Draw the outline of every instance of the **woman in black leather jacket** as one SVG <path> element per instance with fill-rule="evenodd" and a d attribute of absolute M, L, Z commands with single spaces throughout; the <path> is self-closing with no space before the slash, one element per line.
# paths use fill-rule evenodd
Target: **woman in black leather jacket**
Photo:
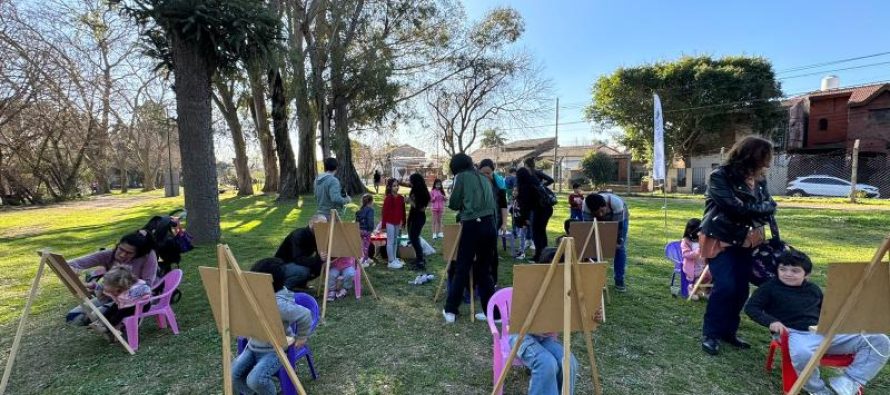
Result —
<path fill-rule="evenodd" d="M 713 288 L 704 317 L 702 349 L 709 354 L 716 355 L 719 351 L 720 340 L 739 348 L 746 349 L 751 346 L 737 337 L 741 311 L 749 295 L 748 283 L 753 263 L 752 250 L 764 241 L 764 225 L 768 224 L 775 211 L 776 204 L 768 193 L 764 176 L 772 159 L 772 143 L 759 137 L 749 136 L 737 142 L 732 148 L 725 163 L 710 173 L 700 237 L 702 257 L 707 259 L 713 280 Z"/>

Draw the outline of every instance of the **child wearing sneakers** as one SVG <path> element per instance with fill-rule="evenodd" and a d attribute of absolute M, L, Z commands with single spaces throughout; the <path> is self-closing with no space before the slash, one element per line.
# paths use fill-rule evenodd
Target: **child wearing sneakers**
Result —
<path fill-rule="evenodd" d="M 355 262 L 354 258 L 345 259 L 340 258 L 332 260 L 328 280 L 328 286 L 329 292 L 327 296 L 328 301 L 343 298 L 353 286 L 353 281 L 356 274 Z"/>
<path fill-rule="evenodd" d="M 399 189 L 399 185 L 398 180 L 391 178 L 386 182 L 386 196 L 384 200 L 382 211 L 382 222 L 387 234 L 387 240 L 386 251 L 389 262 L 388 267 L 391 269 L 400 269 L 405 265 L 398 257 L 398 239 L 401 228 L 405 226 L 406 222 L 405 207 L 405 198 L 398 193 Z"/>
<path fill-rule="evenodd" d="M 432 189 L 430 191 L 431 200 L 430 203 L 430 208 L 433 216 L 432 227 L 432 237 L 434 240 L 438 238 L 443 238 L 444 236 L 442 225 L 442 217 L 444 213 L 445 205 L 447 198 L 447 196 L 442 185 L 442 181 L 438 178 L 434 180 Z"/>
<path fill-rule="evenodd" d="M 359 225 L 362 242 L 362 253 L 363 255 L 360 263 L 363 267 L 367 267 L 370 265 L 369 250 L 371 241 L 370 239 L 371 233 L 375 230 L 374 219 L 373 196 L 370 194 L 364 194 L 362 197 L 362 207 L 356 214 L 356 221 Z"/>
<path fill-rule="evenodd" d="M 681 251 L 683 259 L 682 267 L 682 271 L 689 285 L 688 286 L 687 292 L 691 292 L 697 280 L 703 275 L 702 284 L 711 284 L 710 273 L 704 273 L 704 269 L 706 265 L 704 260 L 701 256 L 699 241 L 699 233 L 701 225 L 701 220 L 697 218 L 692 218 L 687 222 L 681 242 Z M 700 288 L 695 295 L 691 295 L 692 300 L 697 300 L 701 297 L 708 297 L 709 293 L 705 288 Z"/>
<path fill-rule="evenodd" d="M 823 339 L 822 335 L 809 331 L 809 327 L 818 324 L 823 296 L 821 290 L 817 285 L 808 281 L 808 277 L 812 270 L 812 263 L 807 255 L 789 247 L 788 251 L 778 258 L 778 276 L 761 285 L 748 300 L 745 311 L 751 319 L 777 333 L 787 331 L 789 335 L 788 345 L 794 368 L 799 372 L 804 368 Z M 853 363 L 840 375 L 830 379 L 827 386 L 821 378 L 817 369 L 803 387 L 810 393 L 817 395 L 832 395 L 832 390 L 839 395 L 853 395 L 882 369 L 890 355 L 890 339 L 884 334 L 839 334 L 834 337 L 826 354 L 856 354 Z"/>

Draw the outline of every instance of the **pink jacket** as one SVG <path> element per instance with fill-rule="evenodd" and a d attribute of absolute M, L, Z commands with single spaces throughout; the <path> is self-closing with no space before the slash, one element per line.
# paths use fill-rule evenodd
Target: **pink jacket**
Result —
<path fill-rule="evenodd" d="M 82 270 L 97 267 L 103 267 L 106 271 L 120 264 L 114 260 L 114 249 L 107 249 L 69 261 L 68 262 L 69 266 L 77 270 Z M 158 265 L 156 252 L 152 250 L 146 255 L 142 257 L 134 258 L 129 262 L 123 265 L 128 266 L 135 276 L 149 284 L 154 284 L 156 278 Z"/>
<path fill-rule="evenodd" d="M 149 300 L 152 295 L 152 291 L 145 281 L 140 279 L 134 284 L 127 291 L 115 296 L 107 293 L 104 294 L 113 299 L 118 308 L 125 308 L 134 306 L 136 303 Z"/>
<path fill-rule="evenodd" d="M 445 196 L 442 192 L 437 189 L 432 189 L 430 192 L 431 197 L 430 206 L 431 211 L 444 211 L 445 203 Z"/>
<path fill-rule="evenodd" d="M 705 265 L 704 259 L 701 256 L 699 246 L 693 246 L 691 241 L 685 238 L 681 242 L 681 250 L 683 258 L 682 270 L 687 280 L 691 282 L 696 280 L 703 272 Z"/>

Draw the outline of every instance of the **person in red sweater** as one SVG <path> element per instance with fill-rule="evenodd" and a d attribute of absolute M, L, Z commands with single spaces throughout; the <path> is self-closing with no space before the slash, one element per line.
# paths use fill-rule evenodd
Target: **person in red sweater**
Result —
<path fill-rule="evenodd" d="M 386 195 L 383 203 L 382 214 L 382 225 L 385 226 L 387 237 L 387 254 L 389 261 L 388 267 L 392 269 L 401 269 L 405 264 L 397 257 L 398 247 L 398 239 L 401 228 L 405 226 L 406 221 L 405 208 L 405 200 L 403 196 L 399 195 L 399 182 L 395 179 L 389 179 L 386 184 Z"/>
<path fill-rule="evenodd" d="M 570 207 L 570 219 L 576 221 L 582 221 L 582 207 L 584 199 L 583 193 L 581 193 L 580 184 L 576 183 L 572 184 L 573 193 L 568 196 L 568 199 Z"/>

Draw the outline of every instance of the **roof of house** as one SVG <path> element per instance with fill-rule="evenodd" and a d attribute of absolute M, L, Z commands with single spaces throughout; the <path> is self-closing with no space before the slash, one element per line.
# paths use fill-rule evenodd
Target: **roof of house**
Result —
<path fill-rule="evenodd" d="M 615 148 L 602 144 L 598 144 L 596 145 L 568 146 L 558 147 L 556 154 L 561 157 L 575 157 L 582 158 L 592 151 L 602 152 L 610 156 L 620 156 L 627 155 L 627 153 Z M 545 158 L 554 156 L 554 149 L 550 149 L 540 154 L 539 157 Z"/>
<path fill-rule="evenodd" d="M 475 163 L 477 163 L 484 159 L 492 159 L 498 164 L 508 164 L 520 161 L 535 154 L 535 149 L 517 149 L 509 151 L 497 148 L 480 148 L 469 154 Z"/>
<path fill-rule="evenodd" d="M 521 149 L 535 149 L 543 145 L 555 145 L 556 139 L 555 137 L 548 137 L 546 138 L 539 138 L 535 139 L 519 140 L 506 144 L 500 148 L 506 151 Z"/>
<path fill-rule="evenodd" d="M 389 153 L 391 157 L 396 158 L 421 158 L 426 156 L 425 152 L 421 150 L 407 144 L 406 144 L 393 148 Z"/>
<path fill-rule="evenodd" d="M 799 96 L 799 98 L 804 98 L 815 99 L 832 97 L 845 96 L 849 95 L 848 104 L 850 107 L 865 105 L 884 91 L 890 88 L 890 83 L 880 83 L 878 84 L 872 84 L 820 91 L 815 91 Z"/>

